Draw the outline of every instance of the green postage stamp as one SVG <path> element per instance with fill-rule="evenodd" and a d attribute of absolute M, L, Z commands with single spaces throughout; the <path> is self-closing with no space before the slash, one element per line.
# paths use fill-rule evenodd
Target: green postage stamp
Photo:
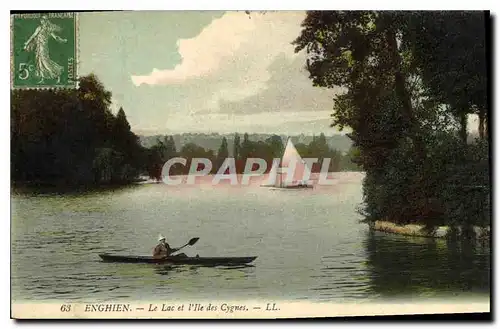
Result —
<path fill-rule="evenodd" d="M 77 88 L 77 14 L 69 12 L 59 12 L 57 13 L 40 13 L 14 14 L 11 18 L 11 38 L 12 42 L 11 49 L 11 88 Z"/>

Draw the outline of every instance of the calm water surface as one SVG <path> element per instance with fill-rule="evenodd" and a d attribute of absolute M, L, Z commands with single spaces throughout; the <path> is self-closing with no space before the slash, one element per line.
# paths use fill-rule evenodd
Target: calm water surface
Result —
<path fill-rule="evenodd" d="M 14 193 L 12 197 L 12 296 L 14 300 L 48 300 L 87 301 L 126 300 L 245 299 L 333 301 L 355 300 L 359 302 L 397 298 L 426 299 L 433 298 L 489 298 L 490 247 L 482 244 L 474 245 L 369 232 L 355 209 L 362 200 L 361 181 L 363 177 L 361 173 L 337 173 L 334 185 L 299 191 L 273 190 L 257 186 L 212 186 L 208 183 L 197 186 L 167 186 L 163 184 L 144 184 L 111 191 L 57 195 L 53 193 L 40 194 Z M 144 264 L 114 264 L 101 262 L 97 253 L 106 252 L 150 255 L 159 233 L 166 235 L 171 246 L 183 245 L 192 237 L 201 237 L 196 245 L 183 249 L 188 255 L 213 256 L 259 256 L 252 266 L 236 268 L 183 266 L 174 267 Z"/>

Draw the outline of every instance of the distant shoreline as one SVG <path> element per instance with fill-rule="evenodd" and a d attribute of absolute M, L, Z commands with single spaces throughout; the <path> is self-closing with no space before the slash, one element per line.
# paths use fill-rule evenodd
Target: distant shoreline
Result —
<path fill-rule="evenodd" d="M 80 192 L 103 191 L 111 191 L 111 190 L 144 185 L 149 185 L 164 184 L 164 182 L 155 180 L 144 175 L 142 175 L 132 181 L 101 184 L 69 184 L 65 182 L 31 181 L 15 181 L 11 180 L 11 191 L 20 192 L 26 191 L 27 192 L 69 193 Z M 328 172 L 328 179 L 335 178 L 335 175 L 354 175 L 355 178 L 359 175 L 363 176 L 365 173 L 364 171 L 345 170 L 341 171 Z M 250 178 L 250 182 L 258 182 L 250 185 L 260 186 L 259 182 L 267 179 L 268 173 L 262 175 L 262 177 L 255 176 Z M 213 174 L 207 174 L 209 175 L 197 177 L 197 181 L 201 183 L 211 182 L 214 176 Z M 175 178 L 185 180 L 188 176 L 184 174 L 171 175 L 178 178 Z M 316 180 L 319 173 L 311 173 L 311 179 Z M 237 174 L 238 182 L 244 174 Z M 230 185 L 223 183 L 228 181 L 226 180 L 222 180 L 220 185 Z"/>
<path fill-rule="evenodd" d="M 127 187 L 136 186 L 147 181 L 143 178 L 138 178 L 130 181 L 103 184 L 71 184 L 60 182 L 34 181 L 11 181 L 10 187 L 12 191 L 21 192 L 23 191 L 33 192 L 64 193 L 82 192 L 99 191 L 105 191 Z"/>

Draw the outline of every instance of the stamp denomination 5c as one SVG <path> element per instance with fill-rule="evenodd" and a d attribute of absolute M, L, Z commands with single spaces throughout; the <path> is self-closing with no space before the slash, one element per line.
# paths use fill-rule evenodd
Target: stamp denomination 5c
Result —
<path fill-rule="evenodd" d="M 75 13 L 67 12 L 43 13 L 16 14 L 12 15 L 11 26 L 12 39 L 11 60 L 11 84 L 13 88 L 77 88 L 77 18 Z"/>

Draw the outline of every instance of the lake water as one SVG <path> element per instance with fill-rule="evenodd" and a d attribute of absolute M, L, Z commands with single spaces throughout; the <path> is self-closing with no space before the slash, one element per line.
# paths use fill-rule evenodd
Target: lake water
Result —
<path fill-rule="evenodd" d="M 12 299 L 20 301 L 44 301 L 59 300 L 87 302 L 128 300 L 245 299 L 332 301 L 366 301 L 407 298 L 427 300 L 431 298 L 489 298 L 490 245 L 455 243 L 432 239 L 404 237 L 369 231 L 355 210 L 362 200 L 362 173 L 334 173 L 335 184 L 307 190 L 273 190 L 254 184 L 247 186 L 213 186 L 207 181 L 195 186 L 168 186 L 164 184 L 144 184 L 108 191 L 66 194 L 14 193 L 12 197 L 12 237 L 11 241 Z M 258 256 L 252 267 L 237 268 L 182 266 L 177 267 L 143 264 L 118 264 L 101 262 L 97 253 L 107 252 L 150 255 L 160 233 L 166 236 L 171 246 L 181 246 L 193 237 L 201 237 L 197 244 L 183 250 L 187 255 L 214 256 Z"/>

